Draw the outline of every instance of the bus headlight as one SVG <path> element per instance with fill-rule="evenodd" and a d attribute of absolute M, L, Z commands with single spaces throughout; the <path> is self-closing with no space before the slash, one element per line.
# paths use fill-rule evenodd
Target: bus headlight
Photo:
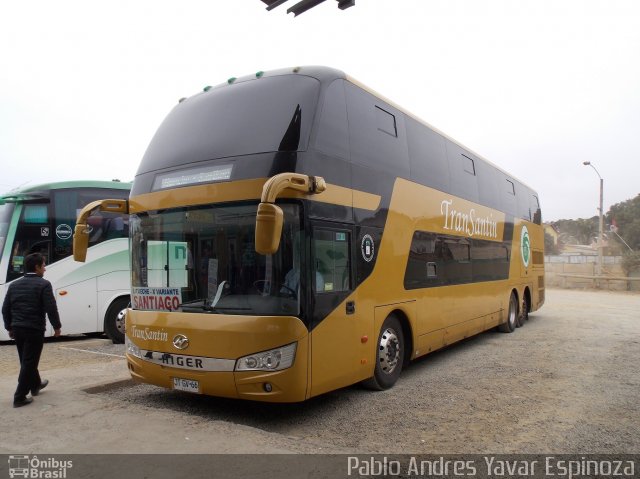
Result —
<path fill-rule="evenodd" d="M 125 334 L 125 344 L 127 353 L 132 355 L 138 358 L 142 359 L 142 355 L 140 350 L 138 346 L 136 346 Z"/>
<path fill-rule="evenodd" d="M 286 369 L 292 366 L 295 359 L 296 347 L 296 342 L 291 344 L 278 348 L 250 355 L 238 359 L 235 368 L 236 371 L 276 371 Z"/>

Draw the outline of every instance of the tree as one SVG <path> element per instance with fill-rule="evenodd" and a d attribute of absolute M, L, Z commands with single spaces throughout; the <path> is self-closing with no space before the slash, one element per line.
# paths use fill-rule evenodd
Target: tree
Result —
<path fill-rule="evenodd" d="M 555 244 L 554 239 L 551 235 L 545 232 L 544 237 L 545 249 L 545 253 L 547 254 L 554 255 L 559 254 L 559 249 L 557 245 Z"/>
<path fill-rule="evenodd" d="M 620 237 L 635 251 L 640 250 L 640 193 L 635 198 L 613 205 L 606 215 L 607 223 L 610 224 Z M 612 240 L 621 242 L 615 234 L 610 234 L 611 241 Z"/>
<path fill-rule="evenodd" d="M 587 219 L 565 220 L 560 220 L 552 223 L 553 225 L 560 234 L 560 238 L 563 244 L 578 244 L 587 245 L 597 240 L 598 232 L 599 231 L 598 216 Z"/>

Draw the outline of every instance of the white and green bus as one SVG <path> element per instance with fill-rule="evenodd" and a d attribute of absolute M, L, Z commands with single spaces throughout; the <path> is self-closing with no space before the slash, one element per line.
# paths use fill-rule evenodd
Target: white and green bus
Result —
<path fill-rule="evenodd" d="M 128 246 L 128 215 L 103 211 L 89 219 L 89 245 L 86 263 L 75 262 L 72 256 L 72 239 L 78 212 L 89 203 L 105 197 L 128 199 L 131 184 L 117 181 L 71 181 L 20 188 L 0 196 L 0 303 L 3 299 L 10 283 L 24 274 L 24 258 L 28 253 L 38 252 L 44 255 L 47 266 L 46 278 L 52 283 L 60 314 L 64 334 L 78 334 L 104 332 L 116 343 L 124 342 L 124 328 L 122 311 L 129 305 L 130 283 Z M 0 327 L 0 341 L 9 340 L 7 331 Z"/>

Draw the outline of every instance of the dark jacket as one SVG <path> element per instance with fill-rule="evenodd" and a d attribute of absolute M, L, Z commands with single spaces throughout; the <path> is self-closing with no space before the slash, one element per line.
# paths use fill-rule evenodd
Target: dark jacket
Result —
<path fill-rule="evenodd" d="M 50 282 L 34 273 L 28 273 L 22 278 L 17 280 L 10 284 L 2 307 L 2 312 L 5 328 L 9 331 L 15 328 L 34 329 L 44 331 L 46 330 L 45 312 L 47 314 L 50 322 L 54 329 L 60 329 L 61 325 L 56 303 Z"/>

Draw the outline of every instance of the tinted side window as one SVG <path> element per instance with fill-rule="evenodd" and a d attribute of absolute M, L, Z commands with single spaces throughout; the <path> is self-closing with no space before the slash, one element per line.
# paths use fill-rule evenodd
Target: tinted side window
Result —
<path fill-rule="evenodd" d="M 463 163 L 463 167 L 464 171 L 474 176 L 476 175 L 476 171 L 475 167 L 474 160 L 468 156 L 463 154 L 461 159 Z"/>
<path fill-rule="evenodd" d="M 397 137 L 397 128 L 396 119 L 395 115 L 389 112 L 378 106 L 375 107 L 376 116 L 376 120 L 378 129 L 394 137 Z"/>
<path fill-rule="evenodd" d="M 318 133 L 316 139 L 316 148 L 321 151 L 331 156 L 339 157 L 349 159 L 349 140 L 346 103 L 343 80 L 334 80 L 326 90 L 318 127 Z"/>
<path fill-rule="evenodd" d="M 336 292 L 347 291 L 351 289 L 351 281 L 350 270 L 351 272 L 349 245 L 350 245 L 350 232 L 318 228 L 314 230 L 313 246 L 314 266 L 314 275 L 315 291 L 320 293 L 325 292 Z"/>
<path fill-rule="evenodd" d="M 511 215 L 517 216 L 517 206 L 515 194 L 515 188 L 513 180 L 507 178 L 504 174 L 500 173 L 501 178 L 502 178 L 499 182 L 499 190 L 502 202 L 502 206 L 505 212 Z"/>
<path fill-rule="evenodd" d="M 463 284 L 472 282 L 471 242 L 468 238 L 452 237 L 442 237 L 442 253 L 445 260 L 446 280 L 447 284 Z"/>
<path fill-rule="evenodd" d="M 446 140 L 446 148 L 450 171 L 451 179 L 451 194 L 455 195 L 474 202 L 478 202 L 478 190 L 477 177 L 469 172 L 464 170 L 471 167 L 469 161 L 472 157 L 470 153 L 451 141 Z"/>
<path fill-rule="evenodd" d="M 533 212 L 531 208 L 530 198 L 530 194 L 528 188 L 524 187 L 521 183 L 515 181 L 516 195 L 516 200 L 518 208 L 518 215 L 519 217 L 528 221 L 532 221 L 533 217 Z"/>
<path fill-rule="evenodd" d="M 541 211 L 541 210 L 538 197 L 535 195 L 531 195 L 531 206 L 533 213 L 533 222 L 538 225 L 542 224 Z"/>
<path fill-rule="evenodd" d="M 435 234 L 417 231 L 414 234 L 411 245 L 406 269 L 405 273 L 404 284 L 405 289 L 413 289 L 439 285 L 443 284 L 443 260 L 441 252 L 441 241 L 438 245 L 438 251 L 436 251 L 437 238 Z"/>
<path fill-rule="evenodd" d="M 449 191 L 450 176 L 445 147 L 445 141 L 443 137 L 426 126 L 410 117 L 405 117 L 405 121 L 407 132 L 408 149 L 411 163 L 411 179 L 421 184 L 432 187 L 441 191 Z"/>
<path fill-rule="evenodd" d="M 474 281 L 490 281 L 508 278 L 510 251 L 508 245 L 503 243 L 481 240 L 474 240 L 472 250 L 473 276 Z"/>
<path fill-rule="evenodd" d="M 508 243 L 472 239 L 454 236 L 416 231 L 412 239 L 404 281 L 404 289 L 412 289 L 477 282 L 500 280 L 508 278 L 510 249 Z"/>
<path fill-rule="evenodd" d="M 404 124 L 404 115 L 399 111 L 383 102 L 371 94 L 350 83 L 345 82 L 346 92 L 349 129 L 351 160 L 355 163 L 367 166 L 399 176 L 409 178 L 410 171 Z M 396 136 L 392 135 L 395 128 Z"/>
<path fill-rule="evenodd" d="M 483 161 L 478 161 L 476 164 L 476 168 L 478 180 L 478 185 L 479 203 L 489 207 L 501 210 L 502 206 L 500 199 L 499 184 L 499 179 L 498 170 L 491 165 Z"/>

